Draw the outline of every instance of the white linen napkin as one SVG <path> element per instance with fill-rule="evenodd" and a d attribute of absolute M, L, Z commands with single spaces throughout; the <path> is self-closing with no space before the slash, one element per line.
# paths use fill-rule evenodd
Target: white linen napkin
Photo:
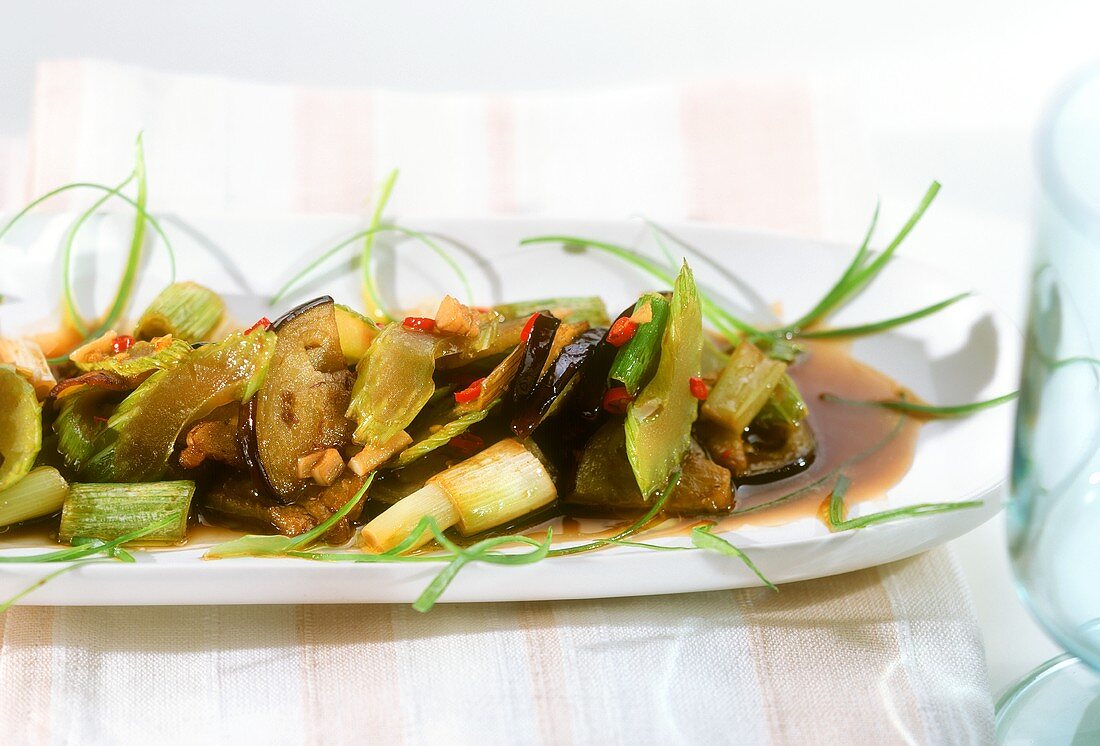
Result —
<path fill-rule="evenodd" d="M 981 645 L 967 591 L 948 549 L 938 549 L 913 559 L 842 576 L 784 586 L 777 595 L 761 589 L 647 598 L 511 604 L 440 605 L 425 616 L 403 606 L 201 607 L 189 608 L 17 608 L 0 618 L 0 728 L 9 743 L 157 743 L 203 741 L 261 743 L 447 742 L 452 743 L 982 743 L 992 739 L 992 712 Z M 822 81 L 715 82 L 691 86 L 505 96 L 316 90 L 142 71 L 100 62 L 59 60 L 40 68 L 28 151 L 0 146 L 0 207 L 7 208 L 66 181 L 115 181 L 128 167 L 134 133 L 144 130 L 154 210 L 181 212 L 361 212 L 378 178 L 397 165 L 403 181 L 392 204 L 395 214 L 449 216 L 512 214 L 699 219 L 808 235 L 829 235 L 850 222 L 841 205 L 869 200 L 857 128 Z M 12 175 L 25 162 L 26 178 Z"/>

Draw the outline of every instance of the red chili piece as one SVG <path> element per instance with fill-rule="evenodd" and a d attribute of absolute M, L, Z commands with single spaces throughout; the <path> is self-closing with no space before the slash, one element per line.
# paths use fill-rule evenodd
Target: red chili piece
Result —
<path fill-rule="evenodd" d="M 471 383 L 467 388 L 457 391 L 454 396 L 456 403 L 468 403 L 477 399 L 481 392 L 484 378 L 479 378 Z"/>
<path fill-rule="evenodd" d="M 525 343 L 531 335 L 536 320 L 539 315 L 538 313 L 533 313 L 527 320 L 521 332 L 521 340 Z"/>
<path fill-rule="evenodd" d="M 469 456 L 481 450 L 484 445 L 483 439 L 477 435 L 472 433 L 463 433 L 452 438 L 447 444 L 451 449 L 464 456 Z"/>
<path fill-rule="evenodd" d="M 135 341 L 134 337 L 130 335 L 120 335 L 115 337 L 112 343 L 112 348 L 114 355 L 128 351 L 134 345 Z"/>
<path fill-rule="evenodd" d="M 703 379 L 698 377 L 691 377 L 689 380 L 689 387 L 691 395 L 695 398 L 701 401 L 706 400 L 709 394 L 709 387 Z"/>
<path fill-rule="evenodd" d="M 247 335 L 261 328 L 266 331 L 270 327 L 272 322 L 265 316 L 260 318 L 257 322 L 247 329 L 243 334 Z"/>
<path fill-rule="evenodd" d="M 616 347 L 620 347 L 632 339 L 638 328 L 638 324 L 627 317 L 623 317 L 616 320 L 610 328 L 607 334 L 607 341 L 612 345 Z"/>
<path fill-rule="evenodd" d="M 425 317 L 410 317 L 405 318 L 401 324 L 406 328 L 412 330 L 427 332 L 432 332 L 435 328 L 435 323 L 434 319 Z"/>
<path fill-rule="evenodd" d="M 605 411 L 614 414 L 621 414 L 625 413 L 633 398 L 629 392 L 625 387 L 616 387 L 608 390 L 605 394 L 602 401 L 602 406 Z"/>

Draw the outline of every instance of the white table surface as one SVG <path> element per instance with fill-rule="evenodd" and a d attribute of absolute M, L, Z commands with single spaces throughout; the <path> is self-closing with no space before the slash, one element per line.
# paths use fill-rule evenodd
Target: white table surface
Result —
<path fill-rule="evenodd" d="M 21 136 L 27 129 L 35 63 L 50 57 L 97 57 L 177 71 L 208 72 L 276 82 L 424 90 L 589 87 L 751 74 L 814 74 L 838 79 L 855 91 L 862 131 L 852 136 L 867 141 L 869 169 L 850 175 L 824 225 L 827 237 L 849 241 L 862 234 L 870 201 L 879 193 L 885 202 L 884 224 L 899 219 L 933 177 L 946 185 L 932 217 L 921 228 L 921 257 L 963 277 L 1020 318 L 1028 244 L 1033 185 L 1030 141 L 1043 102 L 1064 74 L 1097 54 L 1094 31 L 1100 27 L 1100 4 L 1091 1 L 929 0 L 919 4 L 856 0 L 813 3 L 785 0 L 763 3 L 740 0 L 563 0 L 539 4 L 474 0 L 369 4 L 351 0 L 275 5 L 261 0 L 161 3 L 127 0 L 104 4 L 44 0 L 5 8 L 6 36 L 0 74 L 0 138 Z M 992 688 L 997 691 L 1057 651 L 1028 616 L 1014 594 L 1005 548 L 1002 517 L 954 543 L 973 594 L 987 650 Z"/>

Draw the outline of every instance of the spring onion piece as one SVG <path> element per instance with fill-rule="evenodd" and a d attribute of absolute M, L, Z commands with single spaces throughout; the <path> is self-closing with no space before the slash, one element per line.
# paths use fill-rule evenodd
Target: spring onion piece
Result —
<path fill-rule="evenodd" d="M 897 249 L 919 221 L 938 193 L 941 184 L 934 181 L 929 187 L 917 208 L 889 245 L 872 259 L 869 259 L 869 244 L 877 222 L 879 210 L 876 206 L 871 225 L 864 240 L 852 262 L 837 282 L 813 308 L 797 320 L 780 331 L 797 333 L 821 321 L 860 293 L 875 276 L 889 263 Z"/>
<path fill-rule="evenodd" d="M 704 418 L 720 423 L 733 432 L 742 432 L 763 409 L 786 374 L 786 364 L 767 357 L 753 344 L 746 339 L 734 351 L 703 405 L 701 413 Z"/>
<path fill-rule="evenodd" d="M 826 523 L 830 531 L 836 532 L 862 528 L 870 525 L 906 518 L 980 507 L 984 504 L 981 500 L 942 503 L 922 503 L 873 513 L 845 520 L 845 506 L 844 499 L 851 480 L 841 473 L 830 496 L 826 518 Z"/>
<path fill-rule="evenodd" d="M 543 310 L 548 310 L 563 323 L 587 322 L 592 326 L 606 326 L 609 322 L 608 312 L 603 300 L 597 296 L 574 296 L 572 297 L 554 297 L 529 301 L 523 301 L 498 305 L 492 308 L 506 319 L 526 319 L 533 313 Z"/>
<path fill-rule="evenodd" d="M 826 393 L 821 395 L 821 400 L 857 406 L 864 406 L 881 408 L 919 417 L 932 418 L 949 418 L 962 417 L 1015 400 L 1019 395 L 1019 390 L 998 397 L 968 404 L 943 406 L 925 405 L 907 401 L 903 399 L 895 400 L 878 400 L 862 401 L 849 399 Z"/>
<path fill-rule="evenodd" d="M 769 580 L 763 574 L 747 555 L 741 550 L 726 540 L 712 533 L 714 523 L 694 527 L 691 533 L 692 544 L 699 549 L 703 549 L 738 558 L 769 588 L 773 591 L 778 592 L 778 588 Z"/>
<path fill-rule="evenodd" d="M 831 339 L 861 336 L 882 332 L 920 319 L 938 312 L 954 304 L 959 301 L 971 296 L 971 292 L 966 292 L 912 312 L 899 316 L 876 322 L 848 327 L 831 328 L 814 331 L 802 331 L 794 332 L 795 336 L 804 339 Z"/>
<path fill-rule="evenodd" d="M 402 468 L 433 451 L 445 445 L 453 438 L 459 436 L 475 424 L 485 419 L 493 407 L 501 401 L 497 399 L 484 408 L 467 412 L 448 422 L 402 451 L 393 464 L 393 468 Z"/>
<path fill-rule="evenodd" d="M 409 535 L 425 516 L 432 516 L 443 530 L 454 525 L 462 535 L 473 535 L 507 523 L 553 502 L 558 495 L 548 471 L 534 454 L 515 439 L 506 439 L 432 477 L 424 487 L 399 501 L 362 528 L 360 544 L 370 551 L 384 552 L 396 546 Z M 427 542 L 432 536 L 424 534 L 423 541 Z"/>
<path fill-rule="evenodd" d="M 225 313 L 225 303 L 218 294 L 194 282 L 178 282 L 169 285 L 156 296 L 140 317 L 135 328 L 134 336 L 141 341 L 168 335 L 187 341 L 204 341 L 220 325 Z"/>
<path fill-rule="evenodd" d="M 249 535 L 214 546 L 203 555 L 203 559 L 218 559 L 249 556 L 281 556 L 291 552 L 303 550 L 323 538 L 331 529 L 348 516 L 362 501 L 374 479 L 375 475 L 373 471 L 349 500 L 325 520 L 309 531 L 293 537 L 283 536 Z"/>
<path fill-rule="evenodd" d="M 357 425 L 352 439 L 360 445 L 379 447 L 406 428 L 429 401 L 435 389 L 433 378 L 435 363 L 444 340 L 431 334 L 410 330 L 399 324 L 391 324 L 384 329 L 357 367 L 357 374 L 347 414 Z"/>
<path fill-rule="evenodd" d="M 64 542 L 69 542 L 76 537 L 100 539 L 104 541 L 112 541 L 150 524 L 162 524 L 160 528 L 143 536 L 140 543 L 148 545 L 167 545 L 181 543 L 186 537 L 187 519 L 196 484 L 190 481 L 168 481 L 147 483 L 73 484 L 65 501 L 60 524 L 59 539 Z"/>
<path fill-rule="evenodd" d="M 69 491 L 69 485 L 55 468 L 43 466 L 32 470 L 18 482 L 0 491 L 0 526 L 6 526 L 21 522 L 54 514 L 60 510 Z"/>
<path fill-rule="evenodd" d="M 691 428 L 698 414 L 698 402 L 690 392 L 690 379 L 699 375 L 702 352 L 702 325 L 699 301 L 691 271 L 685 262 L 675 283 L 667 326 L 663 337 L 659 362 L 654 376 L 628 408 L 625 422 L 627 455 L 643 497 L 647 499 L 668 482 L 670 474 L 677 470 L 691 443 Z"/>
<path fill-rule="evenodd" d="M 30 471 L 42 443 L 42 432 L 41 409 L 33 386 L 11 366 L 0 365 L 0 491 L 16 483 Z"/>
<path fill-rule="evenodd" d="M 276 344 L 275 334 L 257 330 L 247 334 L 235 333 L 219 343 L 206 345 L 197 349 L 182 363 L 172 368 L 154 373 L 120 404 L 100 439 L 100 450 L 90 461 L 83 476 L 91 481 L 109 482 L 157 480 L 163 475 L 175 446 L 186 426 L 204 417 L 218 407 L 231 402 L 248 400 L 262 384 Z"/>
<path fill-rule="evenodd" d="M 632 395 L 636 395 L 651 373 L 660 353 L 660 349 L 669 313 L 669 304 L 663 295 L 656 293 L 646 293 L 637 303 L 635 308 L 639 309 L 648 305 L 651 316 L 649 321 L 639 323 L 633 337 L 617 351 L 608 379 L 625 387 Z"/>

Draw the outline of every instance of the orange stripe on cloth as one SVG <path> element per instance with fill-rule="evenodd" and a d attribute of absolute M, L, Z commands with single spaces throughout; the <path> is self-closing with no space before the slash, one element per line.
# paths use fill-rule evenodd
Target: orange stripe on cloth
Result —
<path fill-rule="evenodd" d="M 689 218 L 792 233 L 813 234 L 818 230 L 818 168 L 813 133 L 812 102 L 808 86 L 790 83 L 744 84 L 729 82 L 685 88 L 680 99 Z"/>
<path fill-rule="evenodd" d="M 5 744 L 45 744 L 50 742 L 50 705 L 53 675 L 52 656 L 54 608 L 50 607 L 18 607 L 0 615 L 0 733 Z"/>
<path fill-rule="evenodd" d="M 570 694 L 573 690 L 566 675 L 561 646 L 562 642 L 551 602 L 517 604 L 516 614 L 526 647 L 531 681 L 531 688 L 540 739 L 544 743 L 566 746 L 574 741 L 571 720 L 564 714 L 570 711 Z"/>
<path fill-rule="evenodd" d="M 40 64 L 36 75 L 28 152 L 32 157 L 27 169 L 29 183 L 28 191 L 36 196 L 59 185 L 73 180 L 71 174 L 78 170 L 82 160 L 80 156 L 87 144 L 81 135 L 84 131 L 83 106 L 86 72 L 84 63 L 74 60 L 55 60 Z M 57 210 L 71 203 L 72 195 L 60 195 L 52 205 Z M 49 152 L 46 160 L 36 159 L 34 153 Z"/>
<path fill-rule="evenodd" d="M 774 743 L 927 743 L 912 685 L 903 664 L 901 633 L 888 593 L 876 568 L 852 573 L 782 586 L 779 593 L 756 589 L 736 591 L 750 635 L 750 650 L 763 688 L 764 712 Z M 872 719 L 860 716 L 869 710 L 883 714 Z"/>
<path fill-rule="evenodd" d="M 304 717 L 311 744 L 325 744 L 332 734 L 345 734 L 352 740 L 351 734 L 362 732 L 367 743 L 402 744 L 404 729 L 399 692 L 399 677 L 390 605 L 328 605 L 298 607 L 299 657 L 302 675 Z"/>
<path fill-rule="evenodd" d="M 291 156 L 294 160 L 298 193 L 296 203 L 303 212 L 364 212 L 375 188 L 373 105 L 371 93 L 362 92 L 319 91 L 300 89 L 295 91 L 293 107 L 295 152 Z"/>
<path fill-rule="evenodd" d="M 486 115 L 486 155 L 488 163 L 488 209 L 494 213 L 513 214 L 519 212 L 516 200 L 516 124 L 514 100 L 503 96 L 495 96 L 488 99 Z"/>

